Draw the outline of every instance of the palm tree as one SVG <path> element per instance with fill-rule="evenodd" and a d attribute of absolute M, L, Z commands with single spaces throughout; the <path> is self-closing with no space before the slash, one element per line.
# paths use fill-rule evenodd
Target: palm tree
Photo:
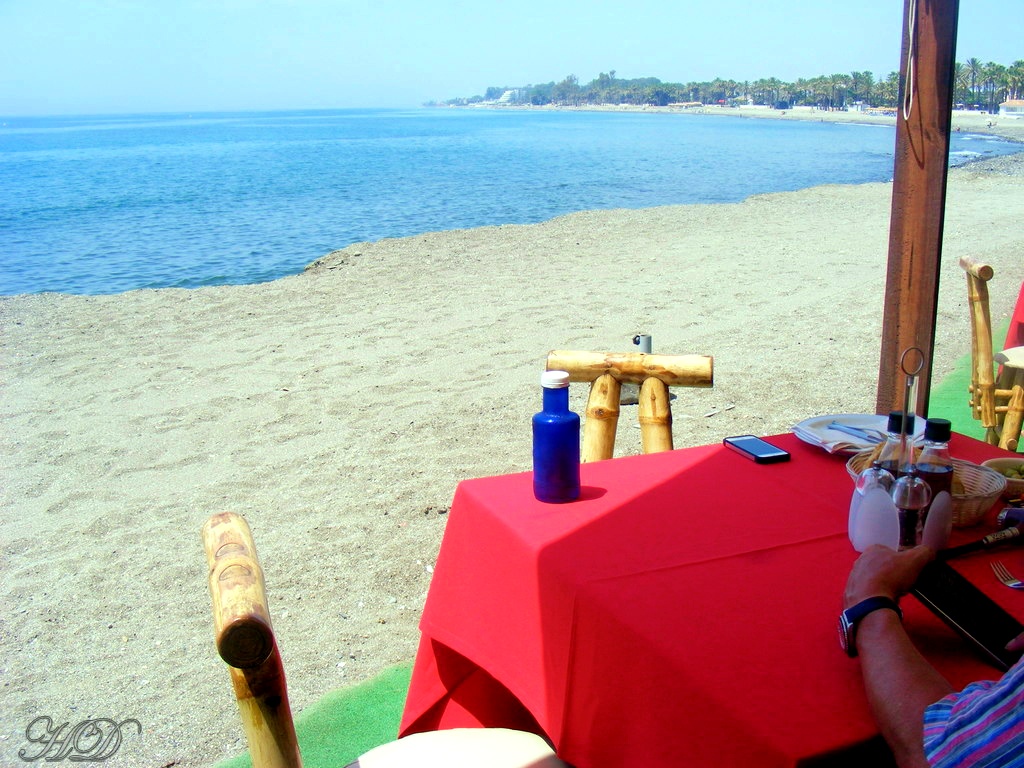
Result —
<path fill-rule="evenodd" d="M 873 89 L 875 104 L 877 106 L 895 107 L 898 101 L 899 93 L 900 76 L 898 72 L 893 71 L 883 80 L 879 80 Z"/>
<path fill-rule="evenodd" d="M 990 113 L 995 113 L 1001 100 L 1001 96 L 1008 90 L 1006 82 L 1006 67 L 994 62 L 989 62 L 984 66 L 982 74 L 987 108 Z"/>
<path fill-rule="evenodd" d="M 1007 69 L 1007 73 L 1008 99 L 1020 99 L 1024 94 L 1024 60 L 1016 60 Z"/>
<path fill-rule="evenodd" d="M 976 58 L 970 58 L 965 63 L 970 84 L 971 98 L 970 100 L 972 105 L 977 103 L 977 82 L 982 73 L 983 67 L 982 62 Z"/>
<path fill-rule="evenodd" d="M 955 62 L 954 67 L 953 79 L 954 85 L 954 103 L 967 103 L 966 93 L 968 82 L 968 76 L 967 69 L 963 63 L 959 62 Z"/>
<path fill-rule="evenodd" d="M 578 106 L 579 102 L 579 93 L 578 78 L 574 75 L 570 74 L 562 81 L 555 86 L 552 92 L 552 99 L 558 103 L 564 105 L 573 105 Z"/>
<path fill-rule="evenodd" d="M 865 74 L 870 77 L 870 73 L 863 73 L 858 71 L 855 71 L 850 73 L 850 92 L 851 98 L 856 101 L 865 99 L 867 91 Z"/>
<path fill-rule="evenodd" d="M 841 73 L 831 75 L 828 79 L 830 91 L 830 106 L 837 107 L 845 106 L 845 96 L 850 84 L 850 76 Z"/>

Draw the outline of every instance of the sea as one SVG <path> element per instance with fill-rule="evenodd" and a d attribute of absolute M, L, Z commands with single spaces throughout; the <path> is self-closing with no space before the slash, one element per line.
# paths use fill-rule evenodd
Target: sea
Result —
<path fill-rule="evenodd" d="M 419 108 L 403 110 L 356 110 L 37 117 L 0 117 L 0 295 L 31 293 L 109 294 L 139 289 L 259 283 L 298 273 L 318 257 L 353 243 L 489 225 L 536 223 L 573 211 L 741 201 L 750 195 L 799 189 L 824 184 L 853 184 L 891 180 L 895 135 L 891 126 L 634 112 L 529 111 Z M 987 136 L 957 133 L 952 137 L 951 164 L 1021 151 L 1024 146 Z"/>

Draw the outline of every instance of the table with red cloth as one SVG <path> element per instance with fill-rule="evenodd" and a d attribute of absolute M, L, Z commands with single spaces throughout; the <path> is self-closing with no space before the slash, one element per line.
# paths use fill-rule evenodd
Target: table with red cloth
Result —
<path fill-rule="evenodd" d="M 858 665 L 838 648 L 837 621 L 845 579 L 856 556 L 846 533 L 852 483 L 843 456 L 831 455 L 788 434 L 767 439 L 792 453 L 791 462 L 759 465 L 719 444 L 582 465 L 582 498 L 570 504 L 543 504 L 533 498 L 530 472 L 466 481 L 457 488 L 421 622 L 422 635 L 400 733 L 470 726 L 526 728 L 549 738 L 560 757 L 575 766 L 795 766 L 876 740 L 878 732 L 868 706 Z M 955 686 L 1001 675 L 914 599 L 904 598 L 905 624 L 914 641 Z M 997 583 L 988 567 L 990 552 L 956 560 L 958 569 L 1017 617 L 1024 620 L 1024 596 Z M 1005 453 L 978 441 L 954 434 L 951 454 L 975 462 Z M 1024 549 L 1005 549 L 999 554 L 1011 569 L 1024 575 Z M 954 532 L 958 541 L 975 539 L 992 530 L 991 514 L 986 524 Z"/>
<path fill-rule="evenodd" d="M 1011 317 L 1003 349 L 1020 346 L 1024 346 L 1024 283 L 1023 281 Z"/>

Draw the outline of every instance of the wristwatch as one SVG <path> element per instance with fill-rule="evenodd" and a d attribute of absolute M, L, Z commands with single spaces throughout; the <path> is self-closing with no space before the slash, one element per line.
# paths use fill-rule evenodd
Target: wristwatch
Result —
<path fill-rule="evenodd" d="M 903 614 L 897 603 L 892 598 L 881 596 L 873 596 L 865 599 L 845 610 L 840 614 L 838 624 L 840 645 L 849 657 L 854 658 L 858 653 L 855 642 L 855 635 L 858 623 L 866 616 L 879 609 L 889 609 L 895 611 L 902 621 Z"/>

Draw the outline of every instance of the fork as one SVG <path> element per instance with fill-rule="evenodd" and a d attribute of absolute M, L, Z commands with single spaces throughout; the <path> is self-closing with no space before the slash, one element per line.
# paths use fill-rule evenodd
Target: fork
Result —
<path fill-rule="evenodd" d="M 877 443 L 885 439 L 886 435 L 878 430 L 867 428 L 862 428 L 844 424 L 837 421 L 832 421 L 827 428 L 831 430 L 838 431 L 853 436 L 858 437 L 869 442 Z"/>
<path fill-rule="evenodd" d="M 1006 586 L 1015 589 L 1024 589 L 1024 582 L 1014 577 L 999 560 L 991 563 L 991 567 L 997 579 Z"/>

